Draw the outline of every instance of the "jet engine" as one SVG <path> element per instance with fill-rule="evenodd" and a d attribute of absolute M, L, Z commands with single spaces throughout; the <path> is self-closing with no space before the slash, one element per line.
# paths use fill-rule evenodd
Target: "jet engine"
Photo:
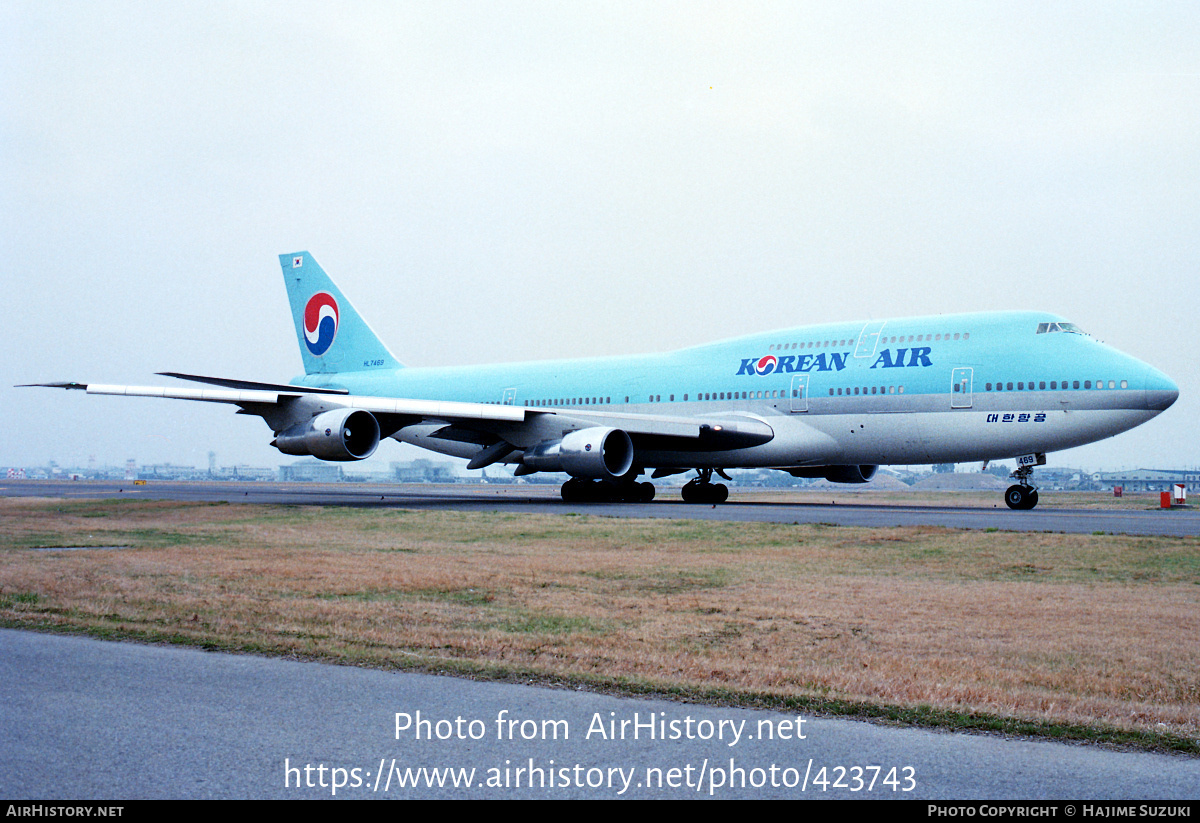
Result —
<path fill-rule="evenodd" d="M 380 441 L 380 428 L 378 422 L 372 414 L 364 410 L 340 409 L 325 412 L 289 428 L 277 435 L 272 444 L 285 454 L 310 456 L 329 461 L 348 461 L 364 459 L 372 455 Z"/>
<path fill-rule="evenodd" d="M 871 480 L 879 467 L 875 465 L 840 465 L 836 466 L 807 467 L 784 469 L 794 477 L 811 478 L 822 478 L 837 483 L 865 483 Z"/>
<path fill-rule="evenodd" d="M 632 466 L 634 451 L 631 439 L 624 430 L 606 427 L 593 427 L 569 433 L 560 440 L 544 442 L 524 452 L 523 463 L 539 471 L 563 471 L 575 477 L 590 479 L 613 480 L 625 475 Z"/>

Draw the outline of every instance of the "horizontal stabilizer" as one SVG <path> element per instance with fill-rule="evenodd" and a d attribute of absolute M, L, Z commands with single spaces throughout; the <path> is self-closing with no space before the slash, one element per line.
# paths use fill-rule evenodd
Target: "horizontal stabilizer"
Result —
<path fill-rule="evenodd" d="M 295 393 L 299 392 L 319 394 L 330 394 L 347 395 L 350 391 L 343 389 L 258 382 L 170 372 L 156 373 L 158 374 L 184 380 L 220 386 L 225 388 L 264 391 Z"/>

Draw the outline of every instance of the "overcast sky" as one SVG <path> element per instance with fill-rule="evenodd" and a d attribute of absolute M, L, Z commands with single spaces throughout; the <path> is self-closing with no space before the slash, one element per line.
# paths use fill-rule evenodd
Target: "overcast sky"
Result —
<path fill-rule="evenodd" d="M 334 277 L 403 363 L 419 366 L 658 351 L 802 323 L 1019 308 L 1053 311 L 1174 377 L 1182 397 L 1156 421 L 1106 442 L 1050 456 L 1051 465 L 1097 468 L 1200 466 L 1196 316 L 1200 302 L 1200 7 L 1197 3 L 588 3 L 0 2 L 0 272 L 9 355 L 2 360 L 0 465 L 166 462 L 262 465 L 291 461 L 270 448 L 267 426 L 223 406 L 10 388 L 15 383 L 56 380 L 148 384 L 166 369 L 281 382 L 302 371 L 276 255 L 307 248 Z M 414 456 L 389 442 L 372 464 Z"/>

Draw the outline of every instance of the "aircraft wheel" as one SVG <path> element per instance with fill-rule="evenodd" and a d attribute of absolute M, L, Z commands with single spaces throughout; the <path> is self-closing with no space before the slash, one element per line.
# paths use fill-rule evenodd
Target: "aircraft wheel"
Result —
<path fill-rule="evenodd" d="M 582 482 L 575 478 L 571 478 L 563 484 L 560 490 L 561 499 L 565 502 L 572 503 L 581 502 L 585 499 L 584 494 L 584 490 L 581 488 Z"/>
<path fill-rule="evenodd" d="M 1032 489 L 1027 496 L 1028 501 L 1025 507 L 1027 509 L 1033 509 L 1038 504 L 1038 490 Z"/>
<path fill-rule="evenodd" d="M 1017 510 L 1024 510 L 1032 507 L 1030 500 L 1030 494 L 1031 490 L 1024 486 L 1018 485 L 1013 485 L 1006 490 L 1005 497 L 1005 502 L 1010 509 Z M 1034 497 L 1032 502 L 1036 503 L 1036 497 Z"/>
<path fill-rule="evenodd" d="M 654 498 L 656 490 L 654 485 L 649 482 L 643 482 L 638 485 L 638 498 L 639 502 L 646 503 L 651 502 Z"/>
<path fill-rule="evenodd" d="M 684 502 L 703 504 L 716 504 L 725 502 L 728 496 L 728 488 L 723 484 L 716 484 L 701 482 L 690 482 L 682 487 L 681 494 Z"/>

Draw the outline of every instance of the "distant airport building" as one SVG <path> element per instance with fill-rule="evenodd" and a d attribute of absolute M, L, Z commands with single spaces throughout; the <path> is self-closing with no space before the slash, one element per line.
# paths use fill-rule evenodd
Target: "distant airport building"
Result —
<path fill-rule="evenodd" d="M 1170 491 L 1173 484 L 1183 484 L 1188 491 L 1200 491 L 1200 469 L 1180 470 L 1139 469 L 1115 472 L 1098 472 L 1092 474 L 1092 480 L 1102 488 L 1109 489 L 1120 486 L 1127 492 L 1139 492 Z"/>
<path fill-rule="evenodd" d="M 343 470 L 341 465 L 311 458 L 279 467 L 279 480 L 285 482 L 339 482 L 343 480 Z"/>
<path fill-rule="evenodd" d="M 270 481 L 276 479 L 278 473 L 277 469 L 266 467 L 236 466 L 214 468 L 210 466 L 209 477 L 215 480 L 236 481 Z"/>
<path fill-rule="evenodd" d="M 417 459 L 407 463 L 399 462 L 391 462 L 391 466 L 393 478 L 396 482 L 405 483 L 450 483 L 457 482 L 458 478 L 452 464 L 424 459 Z"/>
<path fill-rule="evenodd" d="M 179 481 L 196 479 L 200 474 L 194 466 L 184 466 L 164 463 L 165 464 L 145 465 L 140 467 L 137 472 L 137 480 L 174 480 Z"/>

